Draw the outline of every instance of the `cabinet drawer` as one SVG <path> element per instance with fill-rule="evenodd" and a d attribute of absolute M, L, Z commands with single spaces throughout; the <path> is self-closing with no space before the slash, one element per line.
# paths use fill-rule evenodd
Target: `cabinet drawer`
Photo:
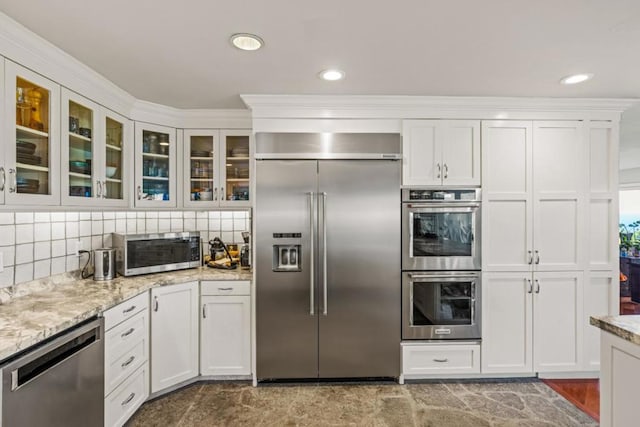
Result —
<path fill-rule="evenodd" d="M 403 344 L 402 348 L 403 362 L 403 374 L 409 376 L 431 374 L 435 375 L 442 374 L 451 374 L 480 373 L 480 345 L 472 344 L 456 345 L 448 344 Z"/>
<path fill-rule="evenodd" d="M 145 339 L 141 339 L 126 351 L 121 354 L 117 357 L 105 358 L 105 395 L 107 395 L 130 375 L 134 371 L 148 360 L 148 341 Z"/>
<path fill-rule="evenodd" d="M 201 295 L 211 295 L 215 296 L 220 295 L 250 295 L 250 281 L 203 281 L 201 284 Z"/>
<path fill-rule="evenodd" d="M 116 325 L 142 311 L 147 309 L 149 303 L 148 292 L 143 292 L 143 293 L 119 304 L 118 305 L 107 310 L 103 313 L 105 321 L 105 330 L 107 331 Z"/>
<path fill-rule="evenodd" d="M 144 402 L 148 395 L 148 363 L 146 363 L 141 367 L 122 384 L 113 391 L 110 395 L 105 398 L 105 426 L 122 426 Z"/>
<path fill-rule="evenodd" d="M 105 333 L 105 355 L 107 359 L 112 358 L 116 358 L 143 339 L 146 341 L 149 334 L 149 314 L 147 310 L 139 313 L 122 323 L 114 327 Z"/>

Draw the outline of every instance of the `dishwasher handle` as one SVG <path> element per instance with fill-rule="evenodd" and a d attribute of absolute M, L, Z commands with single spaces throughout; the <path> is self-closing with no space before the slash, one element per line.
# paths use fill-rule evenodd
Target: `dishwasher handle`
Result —
<path fill-rule="evenodd" d="M 15 391 L 27 384 L 32 380 L 68 359 L 74 356 L 98 341 L 102 340 L 103 334 L 103 317 L 72 330 L 68 333 L 36 349 L 3 368 L 11 371 L 11 392 Z"/>

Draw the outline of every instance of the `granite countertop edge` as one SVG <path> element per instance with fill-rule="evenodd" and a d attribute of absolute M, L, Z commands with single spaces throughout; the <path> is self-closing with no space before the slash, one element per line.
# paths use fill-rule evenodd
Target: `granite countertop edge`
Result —
<path fill-rule="evenodd" d="M 20 352 L 86 320 L 98 315 L 120 303 L 156 287 L 185 283 L 191 281 L 252 281 L 252 273 L 245 270 L 218 270 L 203 267 L 195 269 L 184 270 L 129 277 L 119 277 L 113 280 L 100 282 L 89 279 L 80 279 L 72 275 L 42 279 L 31 285 L 32 289 L 0 303 L 0 363 Z"/>
<path fill-rule="evenodd" d="M 640 315 L 626 315 L 622 316 L 590 316 L 590 324 L 610 333 L 618 337 L 637 345 L 640 345 Z"/>

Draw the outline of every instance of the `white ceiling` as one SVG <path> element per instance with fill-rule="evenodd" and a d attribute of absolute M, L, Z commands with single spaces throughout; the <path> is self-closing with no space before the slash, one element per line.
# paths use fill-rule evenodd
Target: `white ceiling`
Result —
<path fill-rule="evenodd" d="M 135 0 L 59 0 L 0 0 L 0 10 L 83 62 L 137 98 L 179 108 L 245 108 L 238 94 L 333 94 L 588 97 L 611 97 L 640 98 L 640 0 L 406 0 L 384 1 L 358 0 L 327 0 L 315 2 L 300 0 Z M 239 31 L 259 34 L 267 44 L 258 52 L 242 52 L 230 46 L 229 36 Z M 579 86 L 561 86 L 558 79 L 576 72 L 593 72 L 596 78 Z M 316 77 L 320 70 L 334 66 L 347 72 L 345 81 L 323 82 Z"/>

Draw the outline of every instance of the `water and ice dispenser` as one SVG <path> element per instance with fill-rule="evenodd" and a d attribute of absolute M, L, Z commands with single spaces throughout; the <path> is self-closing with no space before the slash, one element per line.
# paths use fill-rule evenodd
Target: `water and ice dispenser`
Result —
<path fill-rule="evenodd" d="M 301 233 L 276 233 L 272 236 L 276 239 L 286 239 L 286 243 L 273 245 L 273 271 L 301 271 L 302 267 L 302 263 L 301 244 L 291 243 L 291 239 L 301 239 Z"/>

